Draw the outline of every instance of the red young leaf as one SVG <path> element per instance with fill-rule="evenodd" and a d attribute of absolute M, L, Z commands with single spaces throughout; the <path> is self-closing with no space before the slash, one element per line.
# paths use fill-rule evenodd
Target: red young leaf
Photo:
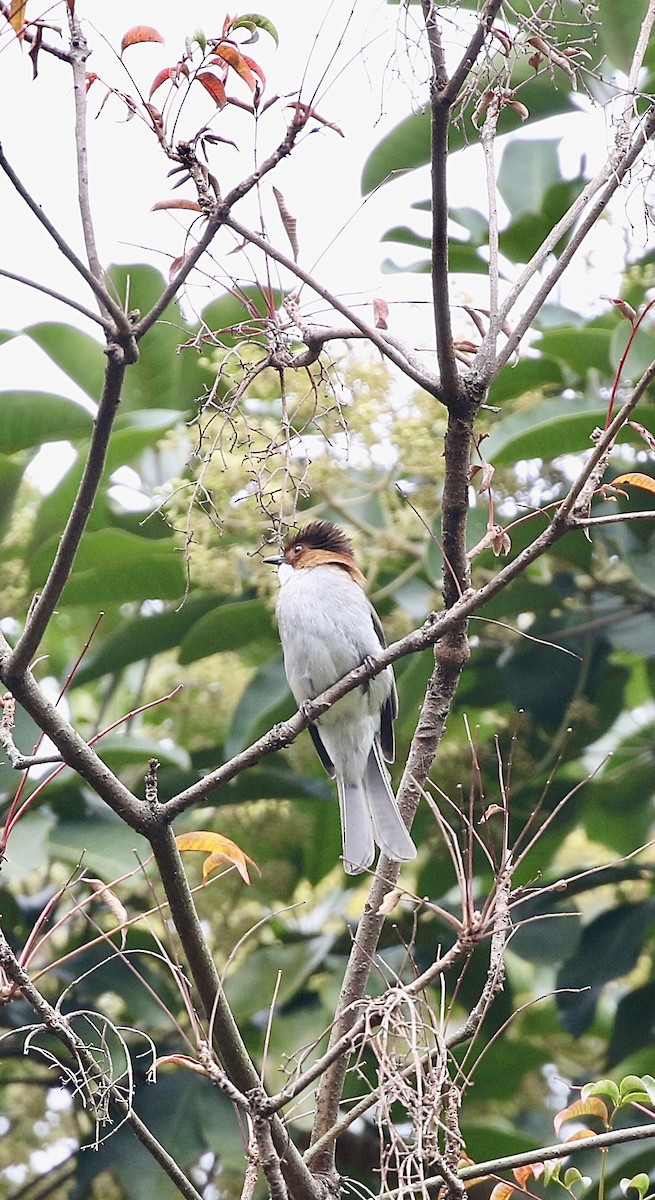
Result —
<path fill-rule="evenodd" d="M 99 77 L 96 73 L 92 72 L 86 74 L 86 91 L 88 91 L 92 85 Z"/>
<path fill-rule="evenodd" d="M 559 1137 L 561 1127 L 566 1121 L 586 1116 L 594 1115 L 600 1119 L 603 1125 L 607 1129 L 609 1125 L 609 1114 L 606 1106 L 602 1100 L 594 1095 L 584 1100 L 575 1101 L 564 1109 L 557 1113 L 553 1122 L 556 1133 Z"/>
<path fill-rule="evenodd" d="M 215 75 L 208 71 L 204 71 L 195 75 L 194 79 L 201 83 L 211 96 L 217 106 L 221 109 L 228 103 L 224 85 Z"/>
<path fill-rule="evenodd" d="M 165 40 L 154 27 L 143 25 L 137 25 L 128 30 L 123 36 L 121 43 L 121 53 L 123 53 L 128 46 L 145 42 L 152 42 L 164 44 Z"/>
<path fill-rule="evenodd" d="M 189 70 L 185 63 L 181 62 L 172 67 L 168 67 L 161 70 L 155 77 L 149 91 L 149 99 L 151 99 L 155 91 L 164 83 L 169 81 L 177 86 L 180 75 L 189 76 Z"/>
<path fill-rule="evenodd" d="M 257 102 L 265 90 L 266 84 L 266 77 L 261 67 L 250 56 L 242 55 L 245 62 L 261 83 L 261 87 L 256 84 L 255 97 L 255 101 Z"/>
<path fill-rule="evenodd" d="M 188 199 L 179 198 L 175 199 L 170 199 L 157 202 L 153 205 L 150 211 L 174 210 L 185 210 L 197 212 L 203 212 L 202 207 L 195 201 Z"/>
<path fill-rule="evenodd" d="M 244 56 L 233 46 L 229 44 L 223 44 L 215 47 L 215 52 L 219 59 L 228 64 L 247 84 L 253 94 L 257 91 L 258 85 L 248 62 Z"/>

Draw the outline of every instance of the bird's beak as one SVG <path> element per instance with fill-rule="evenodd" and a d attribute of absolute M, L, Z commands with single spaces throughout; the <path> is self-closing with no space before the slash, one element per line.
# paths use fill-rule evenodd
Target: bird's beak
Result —
<path fill-rule="evenodd" d="M 265 563 L 275 565 L 279 565 L 284 562 L 284 555 L 281 553 L 277 553 L 279 554 L 269 556 L 264 558 L 263 561 Z"/>

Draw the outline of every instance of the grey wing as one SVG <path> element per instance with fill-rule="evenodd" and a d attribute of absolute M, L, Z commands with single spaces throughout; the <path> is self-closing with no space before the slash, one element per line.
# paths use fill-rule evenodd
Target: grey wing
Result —
<path fill-rule="evenodd" d="M 335 778 L 335 769 L 322 741 L 318 730 L 315 725 L 311 724 L 307 728 L 322 764 L 331 778 Z"/>
<path fill-rule="evenodd" d="M 385 760 L 393 763 L 395 755 L 395 743 L 393 723 L 398 714 L 398 696 L 392 668 L 388 668 L 392 678 L 392 686 L 389 694 L 381 710 L 380 745 Z M 387 647 L 383 629 L 378 615 L 371 605 L 372 623 L 379 641 L 382 648 Z"/>

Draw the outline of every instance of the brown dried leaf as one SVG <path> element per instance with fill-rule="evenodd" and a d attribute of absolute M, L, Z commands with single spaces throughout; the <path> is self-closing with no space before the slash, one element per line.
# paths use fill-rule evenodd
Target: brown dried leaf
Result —
<path fill-rule="evenodd" d="M 169 283 L 180 270 L 186 259 L 186 255 L 182 255 L 173 260 L 169 268 L 168 278 L 169 276 Z"/>
<path fill-rule="evenodd" d="M 297 262 L 299 251 L 299 244 L 297 236 L 297 221 L 290 213 L 288 209 L 283 194 L 275 187 L 272 188 L 284 227 L 292 249 L 294 260 Z"/>
<path fill-rule="evenodd" d="M 195 1073 L 205 1076 L 207 1076 L 207 1071 L 198 1061 L 186 1055 L 177 1053 L 158 1057 L 154 1064 L 155 1069 L 168 1065 L 174 1065 L 178 1067 L 183 1067 Z"/>
<path fill-rule="evenodd" d="M 198 212 L 203 212 L 202 208 L 198 202 L 188 199 L 179 198 L 177 199 L 169 199 L 157 202 L 152 207 L 150 211 L 177 210 L 184 210 Z"/>
<path fill-rule="evenodd" d="M 635 421 L 631 420 L 626 423 L 633 428 L 646 443 L 651 451 L 655 451 L 655 437 L 642 425 Z"/>
<path fill-rule="evenodd" d="M 503 528 L 498 528 L 494 535 L 491 544 L 492 551 L 496 557 L 505 556 L 511 551 L 511 539 L 508 533 Z"/>
<path fill-rule="evenodd" d="M 404 894 L 402 889 L 395 888 L 386 893 L 377 911 L 379 915 L 384 916 L 389 915 Z"/>
<path fill-rule="evenodd" d="M 112 890 L 110 886 L 104 883 L 101 879 L 95 878 L 88 878 L 87 882 L 97 897 L 101 900 L 116 919 L 119 926 L 126 925 L 129 919 L 129 915 L 125 907 Z"/>
<path fill-rule="evenodd" d="M 620 313 L 624 317 L 633 325 L 637 319 L 637 315 L 635 310 L 628 302 L 620 298 L 616 298 L 604 295 L 600 298 L 610 302 Z"/>
<path fill-rule="evenodd" d="M 331 129 L 338 133 L 341 137 L 345 137 L 345 135 L 339 126 L 323 117 L 311 106 L 300 102 L 291 102 L 287 106 L 295 109 L 298 121 L 303 123 L 311 118 L 315 120 L 326 127 Z"/>
<path fill-rule="evenodd" d="M 504 29 L 502 29 L 496 26 L 493 26 L 490 31 L 491 35 L 495 37 L 500 43 L 504 54 L 507 56 L 510 52 L 512 48 L 512 40 Z"/>
<path fill-rule="evenodd" d="M 529 109 L 522 103 L 516 100 L 510 100 L 507 106 L 512 108 L 517 112 L 522 122 L 528 119 L 530 115 Z"/>
<path fill-rule="evenodd" d="M 121 55 L 129 46 L 146 42 L 164 44 L 165 40 L 159 32 L 153 27 L 145 25 L 138 25 L 129 29 L 123 36 L 121 43 Z"/>
<path fill-rule="evenodd" d="M 33 81 L 38 77 L 38 55 L 42 44 L 43 32 L 43 26 L 37 25 L 32 44 L 29 52 L 29 56 L 32 62 L 33 74 Z"/>
<path fill-rule="evenodd" d="M 484 824 L 493 816 L 501 814 L 504 812 L 503 807 L 494 803 L 489 805 L 482 815 L 479 820 L 479 824 Z"/>
<path fill-rule="evenodd" d="M 388 330 L 388 324 L 389 308 L 387 303 L 383 298 L 375 297 L 373 300 L 374 320 L 375 328 L 383 330 Z"/>

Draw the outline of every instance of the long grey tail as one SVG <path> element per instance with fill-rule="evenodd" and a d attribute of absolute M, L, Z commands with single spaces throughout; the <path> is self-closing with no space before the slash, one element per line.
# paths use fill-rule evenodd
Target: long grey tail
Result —
<path fill-rule="evenodd" d="M 337 784 L 340 808 L 344 867 L 347 874 L 357 874 L 366 869 L 373 861 L 375 854 L 373 827 L 363 783 L 355 784 L 347 784 L 337 775 Z"/>
<path fill-rule="evenodd" d="M 364 782 L 375 841 L 382 851 L 393 860 L 403 862 L 415 858 L 417 851 L 401 815 L 391 786 L 389 774 L 381 756 L 380 748 L 376 740 L 370 752 L 364 778 Z"/>
<path fill-rule="evenodd" d="M 382 760 L 377 743 L 372 747 L 361 784 L 347 784 L 337 777 L 342 830 L 344 869 L 349 874 L 357 874 L 371 865 L 375 854 L 375 843 L 391 859 L 402 862 L 416 857 L 416 849 L 398 809 L 391 787 L 388 772 Z"/>

